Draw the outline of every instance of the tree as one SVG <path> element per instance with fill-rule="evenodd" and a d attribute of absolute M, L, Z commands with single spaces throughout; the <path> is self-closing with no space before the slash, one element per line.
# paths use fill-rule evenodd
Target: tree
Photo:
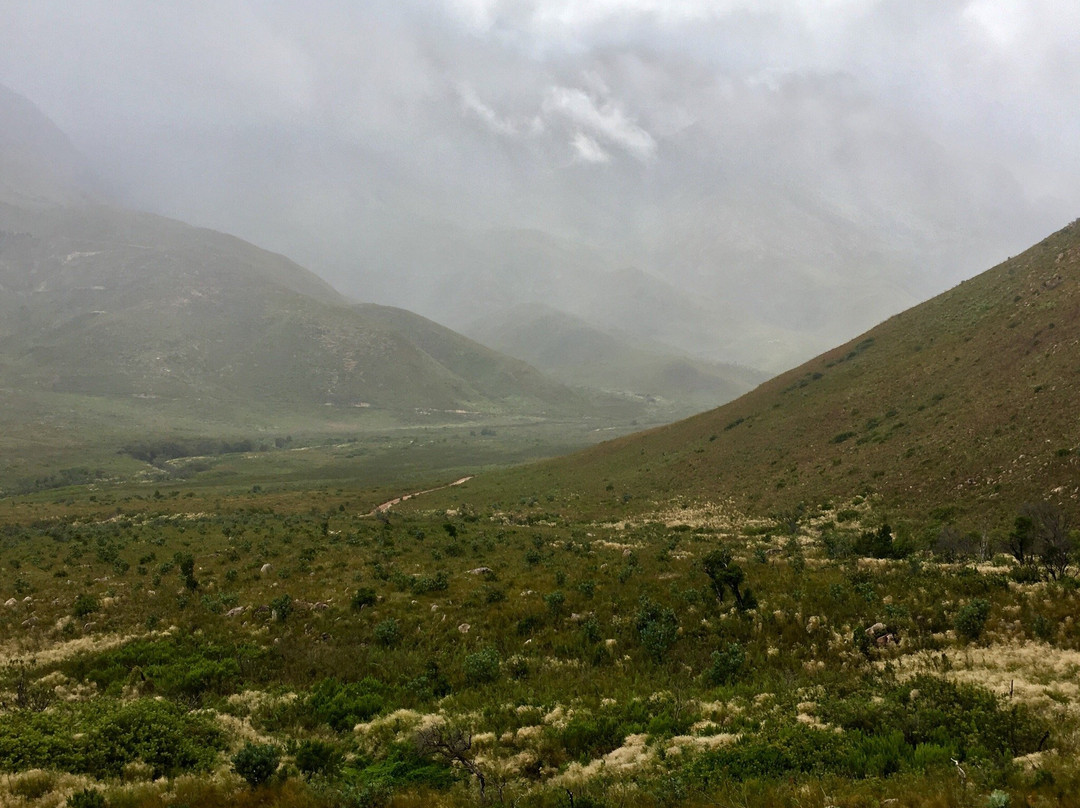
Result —
<path fill-rule="evenodd" d="M 478 779 L 481 801 L 485 801 L 485 794 L 487 779 L 476 763 L 475 758 L 471 753 L 472 741 L 472 733 L 458 727 L 449 727 L 440 723 L 420 730 L 415 737 L 416 748 L 422 755 L 437 755 L 452 763 L 456 762 Z"/>
<path fill-rule="evenodd" d="M 730 591 L 735 600 L 736 608 L 742 611 L 756 607 L 756 600 L 749 588 L 741 589 L 745 578 L 745 574 L 741 567 L 733 562 L 732 554 L 728 548 L 722 548 L 710 552 L 702 560 L 704 571 L 710 579 L 712 588 L 718 600 L 723 603 L 726 591 Z"/>
<path fill-rule="evenodd" d="M 1021 512 L 1031 523 L 1034 540 L 1034 553 L 1039 559 L 1048 577 L 1056 579 L 1064 575 L 1072 559 L 1074 545 L 1069 516 L 1061 507 L 1049 502 L 1024 505 Z"/>
<path fill-rule="evenodd" d="M 1028 516 L 1022 514 L 1016 518 L 1013 529 L 1006 538 L 1006 548 L 1019 564 L 1023 565 L 1029 561 L 1034 548 L 1035 540 L 1034 525 L 1032 519 Z"/>

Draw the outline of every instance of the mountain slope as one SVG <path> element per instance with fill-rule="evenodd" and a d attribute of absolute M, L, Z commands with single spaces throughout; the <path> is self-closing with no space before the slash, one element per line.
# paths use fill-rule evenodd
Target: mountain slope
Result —
<path fill-rule="evenodd" d="M 419 408 L 545 412 L 582 405 L 579 397 L 520 362 L 503 357 L 418 316 L 350 305 L 317 278 L 289 261 L 230 237 L 147 215 L 97 208 L 28 211 L 0 208 L 0 303 L 6 314 L 0 335 L 0 354 L 6 367 L 5 385 L 65 393 L 253 402 L 253 406 L 369 406 L 412 411 Z"/>
<path fill-rule="evenodd" d="M 1009 522 L 1022 502 L 1052 500 L 1076 510 L 1080 494 L 1080 423 L 1074 414 L 1080 391 L 1080 223 L 1075 222 L 1019 256 L 885 322 L 860 337 L 770 381 L 728 405 L 677 424 L 603 444 L 585 452 L 491 481 L 491 494 L 541 486 L 579 493 L 602 511 L 617 497 L 631 509 L 678 500 L 729 501 L 756 513 L 869 495 L 884 510 L 916 520 L 952 519 L 973 528 Z"/>
<path fill-rule="evenodd" d="M 735 365 L 708 362 L 661 349 L 650 343 L 642 345 L 624 332 L 612 333 L 593 327 L 580 318 L 540 305 L 522 305 L 476 323 L 465 331 L 469 336 L 506 354 L 520 358 L 567 384 L 591 387 L 648 398 L 683 416 L 727 402 L 751 389 L 767 377 L 753 370 Z"/>

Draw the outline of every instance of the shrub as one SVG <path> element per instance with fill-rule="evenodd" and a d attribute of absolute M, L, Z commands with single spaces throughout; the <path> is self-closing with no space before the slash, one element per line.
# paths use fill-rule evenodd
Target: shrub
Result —
<path fill-rule="evenodd" d="M 301 741 L 296 750 L 295 757 L 296 767 L 308 778 L 316 774 L 334 778 L 341 769 L 343 758 L 336 746 L 330 743 L 316 739 L 306 739 Z"/>
<path fill-rule="evenodd" d="M 292 613 L 293 609 L 292 599 L 290 595 L 286 593 L 272 600 L 270 606 L 272 612 L 278 621 L 284 623 Z"/>
<path fill-rule="evenodd" d="M 239 775 L 254 789 L 268 781 L 277 769 L 281 755 L 279 748 L 272 744 L 256 744 L 248 742 L 231 758 L 232 768 Z"/>
<path fill-rule="evenodd" d="M 970 641 L 977 641 L 981 636 L 990 613 L 991 606 L 989 602 L 981 598 L 976 598 L 960 609 L 955 618 L 954 625 L 957 632 L 960 636 Z"/>
<path fill-rule="evenodd" d="M 80 619 L 98 611 L 100 607 L 97 598 L 90 594 L 80 594 L 76 599 L 73 606 L 73 616 Z"/>
<path fill-rule="evenodd" d="M 475 653 L 466 656 L 463 663 L 463 670 L 466 680 L 469 685 L 483 684 L 495 681 L 499 677 L 501 659 L 497 649 L 492 646 L 486 646 L 485 648 Z"/>
<path fill-rule="evenodd" d="M 87 788 L 72 794 L 68 799 L 66 805 L 70 808 L 107 808 L 107 803 L 102 793 L 95 789 Z"/>
<path fill-rule="evenodd" d="M 355 593 L 351 601 L 351 608 L 355 611 L 360 611 L 365 607 L 374 606 L 377 602 L 377 596 L 375 590 L 361 586 Z"/>
<path fill-rule="evenodd" d="M 730 642 L 720 651 L 712 652 L 712 664 L 706 675 L 707 680 L 714 686 L 729 684 L 737 679 L 745 663 L 745 652 L 740 644 L 736 642 Z"/>
<path fill-rule="evenodd" d="M 318 721 L 326 724 L 336 731 L 343 732 L 352 729 L 356 724 L 368 720 L 382 710 L 384 705 L 382 694 L 383 686 L 377 679 L 367 677 L 359 682 L 343 684 L 334 679 L 324 679 L 314 687 L 306 700 L 306 705 L 312 716 Z"/>
<path fill-rule="evenodd" d="M 398 621 L 394 618 L 387 618 L 376 625 L 374 631 L 375 638 L 378 643 L 385 647 L 392 647 L 398 644 L 401 638 L 401 633 Z"/>
<path fill-rule="evenodd" d="M 634 621 L 640 643 L 654 661 L 660 662 L 669 648 L 677 639 L 679 626 L 677 617 L 672 609 L 658 605 L 644 594 L 639 601 L 639 608 Z"/>

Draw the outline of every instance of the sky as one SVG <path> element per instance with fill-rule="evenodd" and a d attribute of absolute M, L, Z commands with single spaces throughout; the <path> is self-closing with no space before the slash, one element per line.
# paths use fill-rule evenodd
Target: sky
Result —
<path fill-rule="evenodd" d="M 355 298 L 408 306 L 458 327 L 483 314 L 484 283 L 525 288 L 553 306 L 568 297 L 541 287 L 557 282 L 537 270 L 536 248 L 509 242 L 497 257 L 483 247 L 491 230 L 538 233 L 550 240 L 540 253 L 566 255 L 564 270 L 584 274 L 631 266 L 674 287 L 716 316 L 749 312 L 805 355 L 1005 259 L 1080 215 L 1080 5 L 1070 0 L 405 0 L 195 0 L 178 4 L 141 0 L 0 0 L 0 82 L 29 98 L 62 128 L 122 203 L 229 231 L 294 257 Z M 709 354 L 708 336 L 678 346 Z"/>

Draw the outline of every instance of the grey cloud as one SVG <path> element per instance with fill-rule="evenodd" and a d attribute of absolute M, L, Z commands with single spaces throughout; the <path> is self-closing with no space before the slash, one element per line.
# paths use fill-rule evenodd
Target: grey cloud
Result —
<path fill-rule="evenodd" d="M 424 290 L 442 282 L 440 262 L 407 257 L 391 243 L 418 243 L 438 229 L 481 240 L 494 231 L 534 230 L 602 254 L 604 266 L 636 265 L 704 301 L 729 302 L 775 320 L 816 328 L 832 319 L 830 337 L 849 333 L 906 301 L 932 293 L 1014 252 L 1076 216 L 1080 203 L 1080 54 L 1072 43 L 1080 8 L 1050 0 L 842 2 L 719 0 L 713 2 L 484 0 L 263 3 L 250 0 L 164 4 L 138 0 L 8 3 L 0 36 L 0 80 L 41 105 L 131 204 L 231 231 L 306 262 L 351 294 L 439 312 Z M 837 313 L 829 297 L 845 285 L 866 289 L 870 301 L 858 310 Z M 512 273 L 529 264 L 510 255 L 497 271 Z"/>

